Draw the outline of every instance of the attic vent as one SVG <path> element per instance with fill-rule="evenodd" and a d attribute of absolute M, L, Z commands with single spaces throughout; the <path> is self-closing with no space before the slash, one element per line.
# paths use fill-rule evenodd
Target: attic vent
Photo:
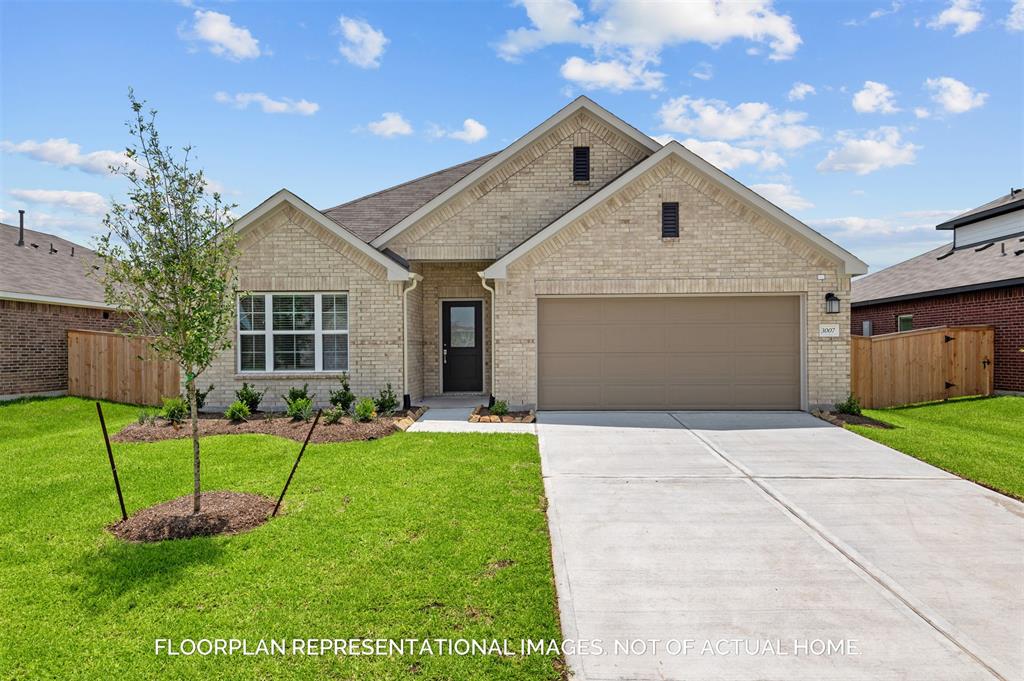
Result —
<path fill-rule="evenodd" d="M 675 238 L 679 236 L 679 202 L 664 202 L 662 205 L 662 238 Z"/>
<path fill-rule="evenodd" d="M 583 146 L 573 147 L 573 182 L 588 182 L 590 179 L 590 147 Z"/>

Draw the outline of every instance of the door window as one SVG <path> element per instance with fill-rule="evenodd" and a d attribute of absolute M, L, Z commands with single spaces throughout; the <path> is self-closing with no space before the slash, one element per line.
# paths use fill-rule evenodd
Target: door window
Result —
<path fill-rule="evenodd" d="M 475 347 L 476 330 L 475 325 L 475 309 L 471 307 L 451 306 L 450 311 L 450 340 L 452 348 L 470 348 Z"/>

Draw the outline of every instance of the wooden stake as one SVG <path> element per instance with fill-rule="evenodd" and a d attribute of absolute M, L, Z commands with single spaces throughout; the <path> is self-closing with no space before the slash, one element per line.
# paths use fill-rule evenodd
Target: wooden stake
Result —
<path fill-rule="evenodd" d="M 102 430 L 109 462 L 112 472 L 123 521 L 128 519 L 119 480 L 118 475 L 104 418 L 100 402 L 96 401 L 96 406 Z"/>
<path fill-rule="evenodd" d="M 318 410 L 313 423 L 307 435 L 297 458 L 295 462 L 273 511 L 272 517 L 276 517 L 280 506 L 290 484 L 308 443 L 321 415 L 322 410 Z"/>

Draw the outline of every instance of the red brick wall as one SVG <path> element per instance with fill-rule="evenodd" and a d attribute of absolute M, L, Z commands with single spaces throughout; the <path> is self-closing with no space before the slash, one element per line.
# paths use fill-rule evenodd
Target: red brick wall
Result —
<path fill-rule="evenodd" d="M 0 300 L 0 396 L 68 390 L 67 365 L 67 329 L 115 330 L 120 318 L 117 313 L 94 309 L 4 300 Z"/>
<path fill-rule="evenodd" d="M 896 332 L 896 316 L 903 314 L 913 314 L 913 329 L 949 325 L 989 324 L 995 327 L 994 383 L 997 390 L 1024 391 L 1024 285 L 1003 288 L 856 307 L 852 309 L 851 322 L 853 335 L 862 335 L 862 321 L 871 319 L 874 335 Z"/>

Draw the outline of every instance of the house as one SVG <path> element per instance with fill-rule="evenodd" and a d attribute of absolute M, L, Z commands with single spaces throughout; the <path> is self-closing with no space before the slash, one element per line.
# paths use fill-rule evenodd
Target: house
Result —
<path fill-rule="evenodd" d="M 853 334 L 869 335 L 948 325 L 990 324 L 995 328 L 994 389 L 1009 391 L 1024 391 L 1024 190 L 1014 189 L 1010 193 L 938 225 L 937 230 L 952 230 L 953 242 L 853 282 L 852 321 Z"/>
<path fill-rule="evenodd" d="M 346 371 L 357 395 L 372 395 L 389 383 L 409 401 L 449 393 L 476 394 L 546 409 L 804 409 L 844 398 L 849 390 L 849 293 L 851 276 L 865 272 L 866 264 L 677 143 L 660 144 L 585 97 L 578 98 L 501 151 L 322 211 L 284 188 L 234 223 L 240 239 L 238 325 L 233 349 L 221 354 L 200 382 L 215 385 L 207 404 L 223 407 L 244 380 L 266 389 L 274 405 L 288 385 L 308 383 L 321 403 Z"/>
<path fill-rule="evenodd" d="M 104 293 L 99 277 L 90 275 L 98 265 L 96 254 L 91 250 L 54 235 L 24 228 L 24 211 L 19 211 L 19 227 L 0 223 L 0 400 L 25 396 L 66 394 L 68 387 L 68 370 L 67 331 L 71 329 L 114 330 L 122 319 L 104 300 Z"/>

